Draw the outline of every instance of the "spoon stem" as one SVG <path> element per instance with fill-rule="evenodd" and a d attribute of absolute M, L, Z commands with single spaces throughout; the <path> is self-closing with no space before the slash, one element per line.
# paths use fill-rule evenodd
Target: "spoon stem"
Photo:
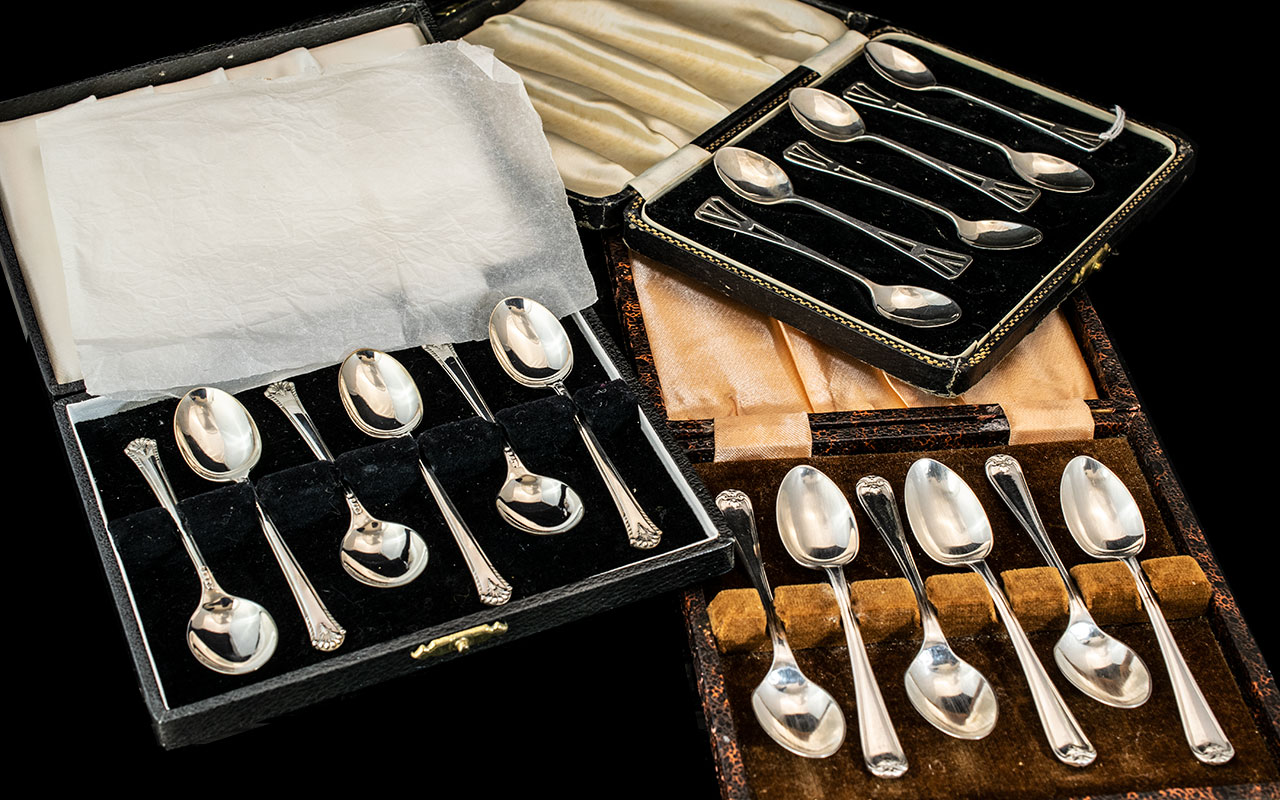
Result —
<path fill-rule="evenodd" d="M 998 180 L 958 166 L 930 155 L 889 138 L 873 134 L 866 134 L 857 138 L 879 143 L 884 146 L 910 157 L 983 193 L 1015 211 L 1026 212 L 1041 196 L 1040 190 L 1034 187 Z"/>
<path fill-rule="evenodd" d="M 662 532 L 642 508 L 624 481 L 590 428 L 582 419 L 574 403 L 573 414 L 576 427 L 623 521 L 630 546 L 639 549 L 651 549 L 659 544 Z M 562 381 L 552 384 L 553 391 L 572 402 L 572 398 Z"/>
<path fill-rule="evenodd" d="M 1108 138 L 1109 130 L 1101 134 L 1076 128 L 1048 120 L 1029 113 L 1020 111 L 985 98 L 951 86 L 939 85 L 927 88 L 944 92 L 1005 115 L 1056 138 L 1063 142 L 1088 152 L 1096 151 L 1113 138 L 1114 134 Z M 1122 113 L 1117 106 L 1117 117 L 1123 121 Z"/>
<path fill-rule="evenodd" d="M 420 471 L 443 516 L 450 531 L 461 552 L 464 561 L 472 577 L 482 603 L 492 606 L 503 605 L 509 601 L 512 593 L 512 587 L 497 571 L 477 542 L 433 471 L 419 459 Z"/>
<path fill-rule="evenodd" d="M 860 740 L 865 764 L 873 775 L 884 778 L 898 778 L 908 770 L 908 763 L 877 684 L 856 619 L 851 608 L 849 587 L 842 568 L 827 566 L 826 571 L 839 607 L 853 674 Z"/>
<path fill-rule="evenodd" d="M 983 579 L 1004 623 L 1027 680 L 1039 718 L 1054 755 L 1065 764 L 1077 767 L 1087 766 L 1096 759 L 1096 751 L 1084 733 L 1039 660 L 988 565 L 982 560 L 969 564 Z"/>
<path fill-rule="evenodd" d="M 783 654 L 788 662 L 795 663 L 795 659 L 778 618 L 773 594 L 764 570 L 758 531 L 755 521 L 753 507 L 748 496 L 740 490 L 726 490 L 717 495 L 716 503 L 734 536 L 734 543 L 744 568 L 747 572 L 760 598 L 765 615 L 767 628 L 772 642 L 776 660 Z"/>
<path fill-rule="evenodd" d="M 1222 764 L 1234 758 L 1234 748 L 1214 715 L 1183 657 L 1144 573 L 1134 556 L 1122 559 L 1133 576 L 1164 657 L 1187 741 L 1197 759 L 1208 764 Z"/>
<path fill-rule="evenodd" d="M 910 584 L 919 608 L 925 642 L 946 642 L 936 615 L 936 611 L 926 592 L 924 583 L 908 547 L 905 531 L 896 507 L 896 498 L 888 481 L 881 476 L 865 476 L 857 482 L 856 491 L 861 505 L 881 535 Z"/>
<path fill-rule="evenodd" d="M 255 493 L 254 501 L 263 533 L 292 593 L 309 634 L 312 646 L 317 650 L 330 651 L 337 649 L 344 642 L 346 631 L 332 616 L 272 521 L 258 501 Z"/>
<path fill-rule="evenodd" d="M 423 349 L 434 358 L 452 380 L 478 416 L 491 423 L 496 423 L 496 420 L 462 362 L 452 344 L 423 345 Z"/>
<path fill-rule="evenodd" d="M 193 538 L 186 528 L 178 512 L 176 497 L 159 457 L 157 441 L 149 438 L 138 438 L 128 444 L 124 452 L 132 460 L 155 495 L 161 506 L 166 510 L 174 523 L 184 547 L 200 578 L 203 589 L 211 591 L 221 591 Z"/>
<path fill-rule="evenodd" d="M 334 457 L 325 444 L 316 426 L 301 402 L 294 383 L 290 381 L 273 382 L 265 391 L 264 395 L 282 410 L 318 460 L 333 462 Z"/>

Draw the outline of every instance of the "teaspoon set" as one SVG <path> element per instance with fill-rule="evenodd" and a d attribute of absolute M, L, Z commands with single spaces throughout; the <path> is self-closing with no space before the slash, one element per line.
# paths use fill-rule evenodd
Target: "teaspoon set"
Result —
<path fill-rule="evenodd" d="M 990 523 L 976 495 L 960 476 L 938 461 L 926 458 L 914 462 L 905 479 L 904 508 L 921 551 L 943 566 L 968 566 L 983 578 L 1014 648 L 1053 756 L 1068 766 L 1085 767 L 1096 760 L 1096 751 L 1044 669 L 986 560 L 994 545 Z M 833 481 L 812 466 L 800 465 L 788 472 L 777 491 L 777 530 L 787 552 L 802 566 L 826 571 L 839 605 L 851 663 L 864 763 L 874 776 L 893 779 L 907 772 L 908 763 L 878 688 L 850 604 L 843 568 L 858 554 L 858 528 L 848 501 Z M 1092 557 L 1122 559 L 1133 575 L 1165 659 L 1187 742 L 1196 758 L 1207 764 L 1225 764 L 1235 753 L 1181 655 L 1136 558 L 1145 543 L 1145 529 L 1135 500 L 1118 477 L 1097 460 L 1081 455 L 1068 463 L 1061 480 L 1061 505 L 1068 528 L 1079 546 Z M 985 676 L 955 653 L 944 636 L 912 556 L 891 485 L 880 476 L 866 476 L 856 483 L 856 496 L 910 582 L 919 608 L 924 640 L 902 679 L 909 702 L 927 722 L 953 738 L 981 740 L 997 727 L 997 695 Z M 786 639 L 764 571 L 751 503 L 743 492 L 728 489 L 715 500 L 735 536 L 738 551 L 762 601 L 774 654 L 771 668 L 752 694 L 752 707 L 762 728 L 777 744 L 801 756 L 817 758 L 833 755 L 845 740 L 846 719 L 831 695 L 804 676 Z M 1151 696 L 1151 676 L 1140 656 L 1094 624 L 1073 581 L 1049 541 L 1018 462 L 1009 455 L 995 455 L 986 461 L 987 478 L 1050 564 L 1058 569 L 1069 595 L 1068 627 L 1054 647 L 1055 662 L 1068 681 L 1094 700 L 1119 708 L 1139 707 Z"/>
<path fill-rule="evenodd" d="M 257 497 L 248 476 L 262 455 L 262 438 L 251 414 L 233 395 L 211 386 L 191 390 L 178 401 L 173 424 L 176 445 L 185 462 L 198 475 L 210 481 L 248 484 L 261 529 L 291 591 L 315 649 L 328 652 L 341 647 L 347 632 L 333 617 Z M 257 603 L 227 593 L 218 585 L 185 525 L 153 439 L 134 439 L 125 450 L 175 524 L 202 583 L 201 599 L 186 628 L 189 649 L 200 663 L 219 674 L 249 674 L 270 660 L 278 642 L 278 627 L 269 612 Z M 511 297 L 500 302 L 491 315 L 489 331 L 493 352 L 506 374 L 522 385 L 550 389 L 574 403 L 563 382 L 573 367 L 572 345 L 560 321 L 545 307 L 527 298 Z M 357 349 L 338 368 L 338 396 L 353 425 L 363 433 L 378 440 L 410 436 L 424 418 L 424 403 L 413 377 L 396 358 L 374 349 Z M 404 524 L 378 519 L 359 500 L 350 482 L 338 476 L 350 520 L 336 553 L 343 568 L 357 582 L 377 589 L 405 586 L 421 576 L 428 562 L 428 548 L 421 534 Z M 534 535 L 560 534 L 576 526 L 586 514 L 581 497 L 563 481 L 529 471 L 503 432 L 502 446 L 507 472 L 494 500 L 499 517 L 513 528 Z M 514 589 L 494 567 L 428 462 L 419 458 L 418 468 L 461 554 L 483 605 L 498 606 L 509 602 Z M 574 423 L 617 508 L 632 548 L 647 549 L 657 546 L 662 532 L 641 508 L 596 437 L 574 405 Z M 264 395 L 282 410 L 318 461 L 335 462 L 292 381 L 268 385 Z M 493 424 L 497 422 L 451 344 L 423 347 L 448 374 L 478 416 Z"/>
<path fill-rule="evenodd" d="M 1020 213 L 1027 211 L 1044 190 L 1067 193 L 1087 192 L 1095 186 L 1092 177 L 1074 163 L 1047 153 L 1017 151 L 1002 142 L 918 110 L 887 97 L 862 81 L 845 90 L 844 99 L 817 88 L 801 87 L 790 91 L 788 102 L 794 117 L 808 132 L 833 143 L 876 142 L 968 186 Z M 796 192 L 787 173 L 773 160 L 750 149 L 728 146 L 718 148 L 712 161 L 718 176 L 735 195 L 758 205 L 796 204 L 839 221 L 951 281 L 973 263 L 973 256 L 922 243 L 869 223 Z M 943 294 L 917 286 L 877 284 L 855 270 L 760 224 L 720 197 L 711 196 L 694 212 L 695 219 L 779 245 L 854 279 L 870 293 L 875 311 L 882 316 L 911 327 L 926 328 L 948 325 L 960 318 L 960 306 Z M 979 249 L 1008 250 L 1033 246 L 1044 239 L 1040 230 L 1026 223 L 996 219 L 970 219 L 939 203 L 853 169 L 801 139 L 781 152 L 786 162 L 898 198 L 946 218 L 963 244 Z M 997 180 L 947 162 L 889 138 L 868 132 L 860 115 L 846 100 L 915 119 L 986 145 L 1003 154 L 1018 177 L 1028 185 Z M 1068 144 L 1092 152 L 1120 133 L 1124 123 L 1123 112 L 1117 107 L 1117 118 L 1110 130 L 1099 135 L 1054 123 L 942 84 L 916 56 L 886 42 L 871 42 L 864 49 L 868 64 L 886 80 L 907 90 L 947 92 L 1009 117 Z"/>

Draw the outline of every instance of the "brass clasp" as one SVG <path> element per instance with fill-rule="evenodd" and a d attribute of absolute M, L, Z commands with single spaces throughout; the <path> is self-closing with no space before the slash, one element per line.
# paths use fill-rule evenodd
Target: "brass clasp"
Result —
<path fill-rule="evenodd" d="M 1078 285 L 1093 273 L 1100 269 L 1104 262 L 1111 252 L 1111 244 L 1105 244 L 1079 268 L 1077 272 L 1072 278 L 1072 285 Z"/>
<path fill-rule="evenodd" d="M 417 660 L 421 660 L 434 656 L 453 652 L 460 653 L 466 651 L 473 644 L 485 639 L 503 634 L 508 630 L 508 625 L 503 621 L 496 622 L 473 627 L 437 638 L 424 645 L 420 645 L 410 653 L 411 657 Z"/>

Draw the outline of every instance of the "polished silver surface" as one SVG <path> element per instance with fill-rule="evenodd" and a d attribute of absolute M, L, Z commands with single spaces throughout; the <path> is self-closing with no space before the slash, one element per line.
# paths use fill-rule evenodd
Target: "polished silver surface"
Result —
<path fill-rule="evenodd" d="M 796 194 L 787 174 L 774 162 L 761 154 L 743 148 L 727 146 L 716 151 L 713 161 L 716 171 L 724 183 L 735 193 L 752 202 L 764 205 L 792 203 L 806 207 L 846 224 L 909 257 L 919 263 L 948 277 L 960 274 L 973 260 L 971 256 L 926 245 L 906 237 L 880 228 L 811 199 Z"/>
<path fill-rule="evenodd" d="M 1068 464 L 1061 479 L 1060 496 L 1063 513 L 1072 536 L 1085 552 L 1097 558 L 1121 559 L 1132 574 L 1164 657 L 1187 741 L 1196 758 L 1207 764 L 1222 764 L 1231 760 L 1236 752 L 1212 711 L 1184 659 L 1136 557 L 1145 545 L 1145 525 L 1137 504 L 1123 482 L 1104 464 L 1088 456 L 1078 456 Z"/>
<path fill-rule="evenodd" d="M 123 451 L 135 464 L 162 506 L 173 520 L 185 549 L 197 572 L 201 583 L 201 594 L 198 606 L 189 619 L 186 637 L 188 646 L 194 657 L 207 668 L 222 674 L 237 675 L 256 671 L 272 657 L 278 642 L 278 629 L 271 615 L 258 603 L 226 593 L 217 582 L 178 513 L 177 500 L 159 458 L 157 443 L 152 438 L 138 438 L 129 443 Z"/>
<path fill-rule="evenodd" d="M 557 318 L 543 305 L 527 298 L 509 297 L 499 302 L 491 314 L 489 325 L 489 339 L 497 360 L 506 373 L 521 385 L 537 388 L 549 388 L 572 403 L 572 398 L 563 382 L 573 368 L 573 352 L 567 333 Z M 575 424 L 593 462 L 601 476 L 623 522 L 630 546 L 640 549 L 651 549 L 659 544 L 662 532 L 639 504 L 594 434 L 573 405 Z"/>
<path fill-rule="evenodd" d="M 799 667 L 778 619 L 772 591 L 765 574 L 752 504 L 746 494 L 737 490 L 726 490 L 717 495 L 716 503 L 733 534 L 737 552 L 757 591 L 764 609 L 768 631 L 773 645 L 773 659 L 769 670 L 752 694 L 752 707 L 758 721 L 767 734 L 782 747 L 798 755 L 813 758 L 827 757 L 836 752 L 846 737 L 846 721 L 841 709 L 828 692 L 806 678 Z"/>
<path fill-rule="evenodd" d="M 420 393 L 412 377 L 399 361 L 386 353 L 370 349 L 359 349 L 350 354 L 340 366 L 338 384 L 340 397 L 349 416 L 358 429 L 374 438 L 387 439 L 410 435 L 423 418 L 423 405 Z M 512 587 L 496 570 L 476 540 L 438 479 L 426 463 L 419 459 L 420 471 L 459 549 L 471 575 L 481 602 L 491 606 L 503 605 L 511 599 Z"/>
<path fill-rule="evenodd" d="M 789 93 L 789 106 L 793 114 L 803 127 L 821 138 L 838 143 L 861 141 L 875 142 L 914 159 L 923 164 L 982 193 L 1008 207 L 1020 212 L 1028 210 L 1041 195 L 1040 190 L 1030 186 L 997 180 L 950 163 L 905 145 L 895 140 L 867 132 L 865 123 L 853 107 L 837 95 L 813 87 L 798 87 Z"/>
<path fill-rule="evenodd" d="M 854 270 L 762 225 L 738 210 L 718 196 L 712 196 L 695 211 L 696 219 L 767 241 L 805 256 L 858 281 L 869 291 L 875 309 L 881 316 L 913 327 L 930 328 L 952 323 L 959 319 L 962 312 L 956 303 L 941 293 L 920 287 L 905 285 L 883 285 L 872 281 Z"/>
<path fill-rule="evenodd" d="M 1027 680 L 1038 715 L 1054 756 L 1064 763 L 1077 767 L 1087 766 L 1096 759 L 1096 750 L 1085 735 L 1040 662 L 985 560 L 993 544 L 990 523 L 976 496 L 962 478 L 937 460 L 925 458 L 913 463 L 905 480 L 904 503 L 913 533 L 924 551 L 938 563 L 949 566 L 969 566 L 982 577 L 1003 621 Z"/>
<path fill-rule="evenodd" d="M 822 472 L 808 465 L 799 465 L 789 471 L 779 487 L 776 508 L 777 527 L 785 548 L 798 563 L 808 568 L 825 570 L 839 606 L 852 668 L 863 758 L 868 770 L 877 777 L 896 778 L 907 772 L 908 763 L 875 679 L 856 619 L 852 613 L 849 587 L 842 567 L 856 557 L 859 544 L 857 525 L 848 501 L 836 485 Z"/>
<path fill-rule="evenodd" d="M 857 171 L 827 156 L 805 141 L 797 141 L 784 150 L 784 160 L 820 172 L 838 177 L 900 198 L 945 217 L 952 223 L 958 236 L 967 243 L 975 247 L 989 249 L 1017 249 L 1035 245 L 1043 239 L 1042 233 L 1032 226 L 1016 222 L 990 219 L 972 220 L 962 217 L 944 206 Z M 954 278 L 960 273 L 943 273 L 945 277 Z"/>
<path fill-rule="evenodd" d="M 934 116 L 892 99 L 863 82 L 857 82 L 846 89 L 842 95 L 849 101 L 876 107 L 932 125 L 992 147 L 1003 154 L 1014 171 L 1023 179 L 1036 186 L 1046 190 L 1069 193 L 1087 192 L 1094 187 L 1095 182 L 1083 169 L 1064 159 L 1046 153 L 1018 151 L 995 139 Z"/>
<path fill-rule="evenodd" d="M 1119 134 L 1119 129 L 1113 125 L 1111 129 L 1100 134 L 1053 122 L 1029 113 L 1019 111 L 958 88 L 939 83 L 934 75 L 920 59 L 903 49 L 882 41 L 871 41 L 865 47 L 868 62 L 877 73 L 896 86 L 917 91 L 938 91 L 951 94 L 1007 116 L 1050 135 L 1063 142 L 1089 152 L 1095 151 Z M 1123 125 L 1123 112 L 1117 107 L 1117 115 Z"/>
<path fill-rule="evenodd" d="M 340 563 L 353 578 L 367 585 L 383 588 L 407 585 L 421 574 L 429 559 L 424 540 L 415 530 L 399 523 L 383 521 L 373 516 L 359 500 L 350 484 L 339 476 L 349 514 L 349 524 L 340 544 Z M 333 463 L 334 459 L 301 401 L 294 384 L 288 380 L 271 384 L 264 392 L 265 396 L 283 411 L 318 460 Z"/>
<path fill-rule="evenodd" d="M 947 734 L 961 739 L 976 740 L 986 736 L 994 729 L 998 716 L 997 697 L 989 682 L 977 669 L 956 655 L 945 638 L 937 618 L 936 610 L 926 594 L 924 583 L 912 557 L 898 511 L 895 496 L 889 482 L 878 476 L 865 476 L 857 482 L 856 491 L 860 503 L 880 533 L 909 582 L 918 604 L 923 631 L 923 640 L 919 651 L 903 676 L 908 699 L 925 720 Z"/>
<path fill-rule="evenodd" d="M 180 400 L 174 414 L 174 432 L 180 453 L 194 472 L 207 480 L 218 482 L 248 482 L 249 473 L 261 457 L 261 440 L 256 424 L 249 413 L 235 397 L 219 389 L 205 387 L 190 390 Z M 261 528 L 272 552 L 280 567 L 301 614 L 313 648 L 327 652 L 337 649 L 345 639 L 345 630 L 332 616 L 257 498 L 255 491 L 254 500 Z"/>
<path fill-rule="evenodd" d="M 1090 614 L 1075 582 L 1053 547 L 1039 515 L 1019 463 L 1011 455 L 999 454 L 989 457 L 985 466 L 987 476 L 995 490 L 1026 530 L 1047 562 L 1056 568 L 1067 589 L 1069 608 L 1067 628 L 1053 648 L 1055 660 L 1064 676 L 1082 692 L 1105 704 L 1125 708 L 1140 706 L 1151 696 L 1151 680 L 1149 670 L 1141 658 L 1129 647 L 1100 629 Z"/>
<path fill-rule="evenodd" d="M 555 534 L 569 530 L 581 520 L 584 512 L 582 501 L 572 488 L 557 479 L 533 473 L 522 462 L 504 433 L 503 450 L 507 465 L 507 473 L 496 500 L 497 512 L 512 526 L 531 534 Z M 497 422 L 451 344 L 423 346 L 449 375 L 478 416 L 492 423 Z"/>

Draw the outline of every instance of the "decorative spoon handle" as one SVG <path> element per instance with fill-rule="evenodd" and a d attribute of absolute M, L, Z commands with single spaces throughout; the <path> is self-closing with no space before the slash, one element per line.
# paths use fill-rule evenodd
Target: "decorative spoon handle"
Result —
<path fill-rule="evenodd" d="M 1184 659 L 1146 578 L 1136 559 L 1132 556 L 1123 559 L 1133 576 L 1164 657 L 1187 741 L 1197 759 L 1208 764 L 1222 764 L 1232 759 L 1235 751 L 1212 711 Z"/>
<path fill-rule="evenodd" d="M 1056 568 L 1067 589 L 1072 606 L 1083 610 L 1085 606 L 1074 581 L 1052 545 L 1034 503 L 1019 462 L 1007 454 L 992 455 L 985 463 L 985 470 L 989 480 L 995 490 L 1024 528 L 1046 561 Z"/>
<path fill-rule="evenodd" d="M 258 502 L 255 494 L 255 504 L 261 528 L 278 563 L 302 616 L 314 648 L 323 651 L 333 651 L 343 643 L 346 631 L 331 615 L 272 521 Z"/>
<path fill-rule="evenodd" d="M 317 428 L 302 404 L 294 383 L 290 381 L 281 381 L 270 384 L 264 392 L 265 396 L 283 411 L 318 460 L 333 462 L 334 458 L 322 439 Z"/>
<path fill-rule="evenodd" d="M 759 537 L 752 504 L 748 496 L 740 490 L 726 490 L 717 495 L 716 504 L 734 535 L 734 544 L 744 566 L 761 600 L 765 614 L 767 626 L 775 651 L 775 657 L 780 653 L 785 655 L 792 664 L 796 661 L 778 619 L 773 594 L 764 570 Z"/>
<path fill-rule="evenodd" d="M 199 575 L 203 588 L 212 591 L 221 591 L 193 538 L 186 528 L 177 510 L 177 499 L 159 458 L 157 441 L 149 438 L 139 438 L 129 442 L 124 451 L 125 455 L 131 459 L 155 495 L 161 506 L 166 510 L 176 526 L 183 544 Z"/>
<path fill-rule="evenodd" d="M 1108 130 L 1101 134 L 1091 132 L 1047 120 L 1029 113 L 1020 111 L 982 97 L 951 86 L 940 85 L 928 88 L 945 92 L 1005 115 L 1056 138 L 1065 143 L 1089 152 L 1095 151 L 1116 137 L 1123 128 L 1125 117 L 1124 111 L 1119 106 L 1115 106 L 1116 121 Z"/>
<path fill-rule="evenodd" d="M 920 610 L 924 641 L 945 641 L 933 604 L 928 598 L 923 581 L 908 547 L 906 536 L 896 504 L 896 497 L 889 482 L 882 477 L 873 475 L 861 478 L 856 485 L 856 491 L 860 504 L 880 533 L 911 586 Z"/>
<path fill-rule="evenodd" d="M 842 567 L 827 567 L 826 572 L 833 588 L 840 611 L 853 674 L 861 744 L 865 765 L 874 776 L 885 778 L 899 777 L 907 771 L 908 763 L 874 676 L 858 626 L 850 605 L 850 591 Z"/>
<path fill-rule="evenodd" d="M 1009 146 L 997 140 L 932 115 L 889 97 L 879 92 L 866 83 L 857 81 L 844 90 L 843 97 L 852 102 L 873 106 L 900 115 L 905 116 L 924 122 L 985 144 L 1004 153 L 1009 158 L 1014 152 Z"/>
<path fill-rule="evenodd" d="M 923 244 L 907 237 L 885 230 L 808 198 L 800 196 L 792 196 L 781 202 L 792 202 L 803 205 L 875 238 L 925 266 L 947 277 L 956 277 L 974 261 L 971 256 Z"/>
<path fill-rule="evenodd" d="M 642 508 L 603 449 L 595 435 L 582 419 L 574 404 L 574 421 L 580 435 L 623 521 L 630 545 L 638 549 L 651 549 L 659 544 L 662 532 Z M 554 391 L 572 402 L 572 398 L 562 381 L 551 384 Z"/>
<path fill-rule="evenodd" d="M 1020 212 L 1026 212 L 1041 195 L 1041 191 L 1035 187 L 998 180 L 958 166 L 910 147 L 895 140 L 873 134 L 865 134 L 857 138 L 877 142 L 904 155 L 908 156 L 983 193 L 1006 206 Z"/>
<path fill-rule="evenodd" d="M 1062 762 L 1075 767 L 1085 767 L 1096 759 L 1096 750 L 1080 728 L 1073 715 L 1041 664 L 988 565 L 982 560 L 970 565 L 983 579 L 1004 623 L 1026 677 L 1039 718 L 1054 755 Z"/>
<path fill-rule="evenodd" d="M 420 460 L 419 465 L 421 473 L 438 506 L 471 574 L 482 603 L 492 606 L 503 605 L 510 600 L 512 588 L 496 570 L 477 542 L 436 476 L 428 466 Z"/>
<path fill-rule="evenodd" d="M 497 422 L 460 359 L 453 345 L 445 342 L 444 344 L 423 345 L 423 349 L 444 369 L 478 416 L 489 422 Z"/>

